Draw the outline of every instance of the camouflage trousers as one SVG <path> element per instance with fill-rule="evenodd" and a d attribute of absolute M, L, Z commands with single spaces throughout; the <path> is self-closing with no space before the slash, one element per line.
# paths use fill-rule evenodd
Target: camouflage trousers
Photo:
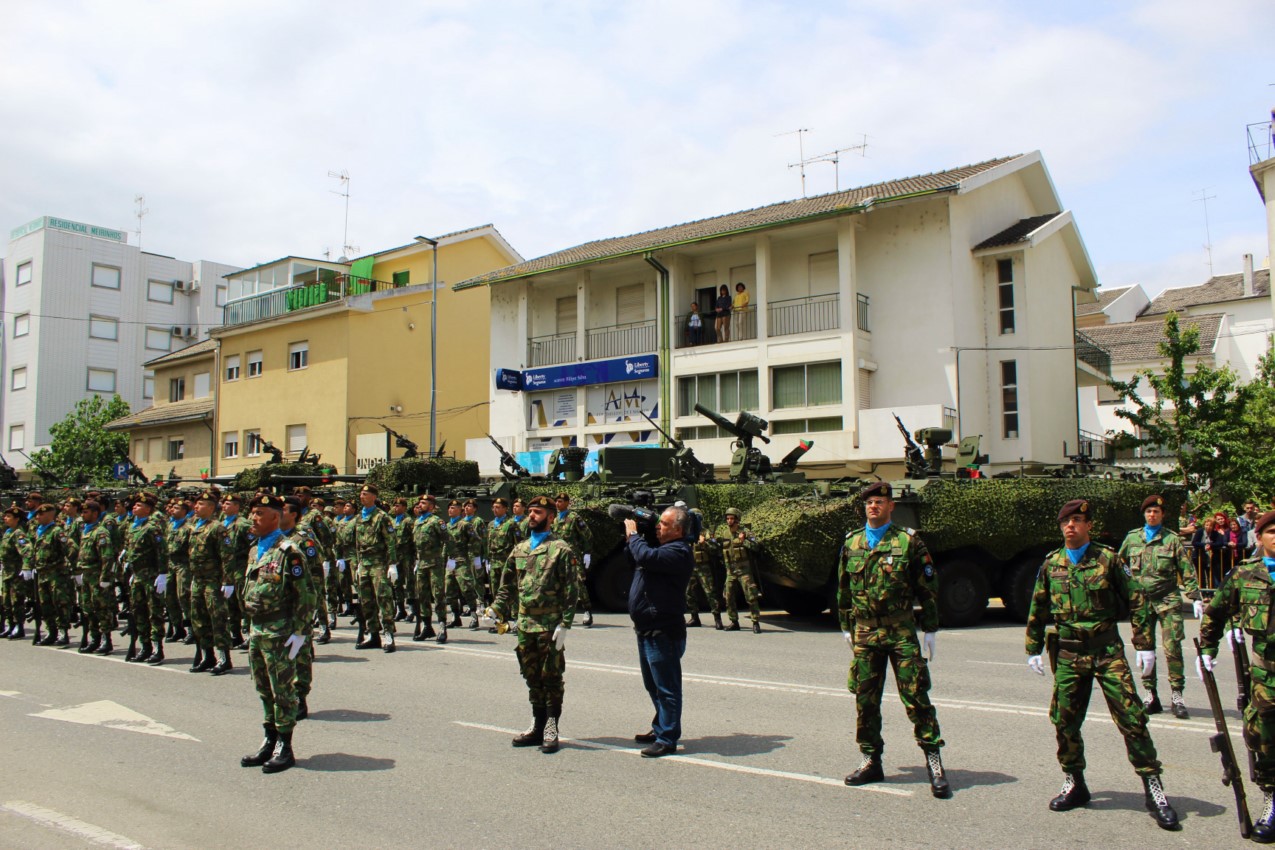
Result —
<path fill-rule="evenodd" d="M 581 565 L 578 585 L 579 593 L 576 607 L 577 611 L 591 612 L 592 608 L 588 588 L 588 571 L 583 564 L 583 560 L 581 560 Z"/>
<path fill-rule="evenodd" d="M 712 570 L 710 566 L 706 565 L 696 565 L 691 575 L 686 594 L 687 609 L 690 614 L 698 614 L 700 610 L 698 600 L 697 588 L 702 588 L 703 594 L 712 613 L 716 615 L 720 614 L 721 605 L 713 586 Z"/>
<path fill-rule="evenodd" d="M 455 616 L 460 616 L 462 604 L 469 604 L 472 611 L 480 610 L 479 606 L 478 585 L 474 575 L 472 565 L 467 561 L 457 560 L 457 565 L 454 570 L 447 571 L 447 598 L 452 602 Z"/>
<path fill-rule="evenodd" d="M 885 684 L 887 660 L 893 671 L 900 699 L 913 726 L 915 738 L 919 746 L 927 750 L 943 747 L 936 712 L 928 697 L 931 682 L 928 665 L 921 652 L 914 628 L 910 622 L 878 627 L 856 626 L 854 652 L 850 676 L 856 696 L 857 720 L 856 739 L 862 753 L 870 755 L 879 754 L 883 751 L 881 703 Z"/>
<path fill-rule="evenodd" d="M 527 683 L 531 705 L 560 709 L 564 697 L 565 687 L 563 678 L 565 670 L 565 652 L 556 648 L 551 631 L 529 632 L 519 628 L 516 651 L 521 673 Z"/>
<path fill-rule="evenodd" d="M 24 621 L 28 598 L 31 591 L 30 583 L 22 579 L 15 573 L 11 575 L 6 574 L 3 579 L 3 591 L 0 595 L 0 610 L 8 622 L 14 624 Z"/>
<path fill-rule="evenodd" d="M 226 600 L 222 591 L 220 578 L 191 578 L 190 620 L 197 644 L 204 649 L 229 650 L 229 624 Z"/>
<path fill-rule="evenodd" d="M 295 659 L 296 667 L 296 691 L 299 698 L 307 697 L 310 693 L 313 679 L 313 668 L 315 649 L 313 638 L 314 631 L 312 627 L 305 632 L 306 641 Z"/>
<path fill-rule="evenodd" d="M 297 689 L 297 661 L 288 657 L 289 649 L 285 646 L 286 636 L 275 637 L 255 631 L 249 638 L 249 663 L 257 692 L 262 702 L 264 723 L 282 732 L 290 732 L 295 727 L 298 704 Z"/>
<path fill-rule="evenodd" d="M 431 611 L 440 623 L 446 621 L 446 599 L 445 595 L 446 577 L 445 567 L 441 560 L 429 561 L 417 560 L 414 572 L 414 585 L 417 608 L 422 618 L 429 619 Z"/>
<path fill-rule="evenodd" d="M 728 568 L 726 572 L 723 594 L 725 599 L 727 615 L 732 623 L 738 623 L 738 613 L 736 608 L 735 589 L 737 585 L 741 589 L 750 608 L 750 617 L 755 623 L 760 617 L 760 608 L 759 604 L 760 592 L 755 578 L 751 572 L 747 571 L 736 572 Z"/>
<path fill-rule="evenodd" d="M 75 586 L 70 575 L 62 574 L 47 574 L 42 572 L 37 574 L 37 591 L 43 623 L 50 629 L 64 630 L 70 628 L 75 597 Z"/>
<path fill-rule="evenodd" d="M 339 569 L 335 559 L 331 563 L 329 574 L 325 582 L 327 608 L 329 621 L 340 611 L 343 599 L 348 597 L 343 588 L 348 585 L 347 570 L 343 571 Z"/>
<path fill-rule="evenodd" d="M 395 607 L 392 589 L 387 573 L 387 565 L 374 562 L 363 562 L 358 569 L 358 593 L 360 609 L 364 620 L 364 627 L 369 635 L 376 635 L 382 633 L 395 634 Z M 379 611 L 379 624 L 376 618 Z"/>
<path fill-rule="evenodd" d="M 315 563 L 311 569 L 311 576 L 314 586 L 317 590 L 316 595 L 316 606 L 315 615 L 318 622 L 326 624 L 329 616 L 327 597 L 325 590 L 327 579 L 324 575 L 322 563 Z"/>
<path fill-rule="evenodd" d="M 1086 715 L 1095 679 L 1101 689 L 1114 722 L 1124 738 L 1129 761 L 1139 776 L 1159 775 L 1161 771 L 1155 748 L 1147 728 L 1147 717 L 1142 703 L 1137 697 L 1121 641 L 1108 646 L 1103 654 L 1086 654 L 1060 653 L 1055 672 L 1054 690 L 1049 717 L 1056 727 L 1058 761 L 1065 773 L 1084 771 L 1086 764 L 1081 729 Z"/>
<path fill-rule="evenodd" d="M 144 642 L 158 641 L 163 638 L 165 621 L 164 612 L 164 597 L 157 593 L 154 584 L 155 577 L 136 575 L 129 587 L 131 617 L 130 628 L 133 635 Z"/>
<path fill-rule="evenodd" d="M 107 588 L 100 587 L 101 576 L 99 571 L 88 571 L 84 575 L 82 588 L 81 607 L 84 629 L 95 638 L 110 633 L 114 626 L 115 602 L 115 588 L 113 583 Z"/>
<path fill-rule="evenodd" d="M 1257 668 L 1251 668 L 1253 674 L 1249 705 L 1244 709 L 1242 732 L 1245 743 L 1254 756 L 1255 782 L 1264 791 L 1275 791 L 1275 684 L 1264 684 L 1259 678 L 1265 679 L 1269 674 Z"/>
<path fill-rule="evenodd" d="M 164 603 L 167 611 L 168 621 L 179 627 L 190 620 L 190 572 L 188 566 L 174 565 L 169 568 L 169 578 L 164 596 Z"/>
<path fill-rule="evenodd" d="M 1185 684 L 1185 666 L 1182 646 L 1185 639 L 1183 618 L 1180 608 L 1180 601 L 1175 593 L 1169 600 L 1148 600 L 1143 603 L 1149 631 L 1155 641 L 1154 625 L 1158 619 L 1161 627 L 1161 637 L 1170 686 L 1174 691 L 1183 691 Z M 1157 686 L 1158 664 L 1148 673 L 1144 673 L 1141 678 L 1144 689 L 1155 691 Z"/>

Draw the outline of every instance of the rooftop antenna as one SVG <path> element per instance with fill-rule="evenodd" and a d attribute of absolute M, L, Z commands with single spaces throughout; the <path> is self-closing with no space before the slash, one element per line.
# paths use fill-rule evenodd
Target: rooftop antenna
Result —
<path fill-rule="evenodd" d="M 820 162 L 829 162 L 834 165 L 836 190 L 840 191 L 839 178 L 839 167 L 840 155 L 844 153 L 858 152 L 860 156 L 866 158 L 867 140 L 867 134 L 862 134 L 863 141 L 859 144 L 815 156 L 802 160 L 802 165 Z M 803 172 L 803 196 L 804 194 L 804 170 Z"/>
<path fill-rule="evenodd" d="M 135 214 L 137 221 L 137 226 L 136 231 L 139 250 L 142 245 L 142 222 L 144 217 L 149 213 L 149 209 L 145 207 L 144 194 L 137 194 L 134 199 L 137 209 Z"/>
<path fill-rule="evenodd" d="M 348 257 L 353 251 L 348 239 L 348 218 L 350 191 L 350 176 L 345 168 L 338 172 L 329 170 L 326 175 L 339 180 L 341 190 L 329 190 L 345 199 L 345 205 L 343 239 L 343 254 Z"/>
<path fill-rule="evenodd" d="M 1216 199 L 1217 195 L 1207 195 L 1208 187 L 1192 193 L 1200 196 L 1195 199 L 1202 202 L 1204 210 L 1204 218 L 1206 233 L 1206 242 L 1203 247 L 1205 248 L 1207 257 L 1207 263 L 1210 273 L 1210 280 L 1214 275 L 1211 238 L 1207 205 L 1208 200 Z"/>
<path fill-rule="evenodd" d="M 777 137 L 796 134 L 798 136 L 799 150 L 799 159 L 798 163 L 789 163 L 788 168 L 798 167 L 800 172 L 802 191 L 802 197 L 806 197 L 806 179 L 804 149 L 804 134 L 810 132 L 810 128 L 800 128 L 793 131 L 778 134 L 774 137 Z"/>

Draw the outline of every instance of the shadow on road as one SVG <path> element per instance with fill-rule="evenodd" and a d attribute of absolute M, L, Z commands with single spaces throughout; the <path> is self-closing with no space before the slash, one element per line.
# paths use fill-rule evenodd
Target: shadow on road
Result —
<path fill-rule="evenodd" d="M 300 769 L 327 772 L 343 772 L 380 771 L 393 769 L 396 763 L 394 759 L 369 757 L 342 753 L 327 753 L 297 760 L 296 766 Z"/>
<path fill-rule="evenodd" d="M 389 720 L 392 715 L 381 712 L 370 712 L 342 709 L 311 711 L 307 719 L 334 722 L 377 722 Z"/>
<path fill-rule="evenodd" d="M 706 736 L 681 741 L 686 754 L 716 754 L 725 756 L 740 755 L 753 755 L 773 752 L 783 748 L 786 742 L 791 740 L 791 736 L 781 735 L 758 735 L 737 732 L 730 735 Z"/>
<path fill-rule="evenodd" d="M 1144 793 L 1138 792 L 1127 792 L 1095 791 L 1091 788 L 1093 796 L 1089 807 L 1097 809 L 1118 809 L 1146 813 Z M 1197 815 L 1201 817 L 1214 817 L 1229 813 L 1230 818 L 1235 819 L 1235 815 L 1226 807 L 1193 798 L 1179 796 L 1172 793 L 1171 786 L 1165 789 L 1169 801 L 1184 822 L 1187 815 Z"/>
<path fill-rule="evenodd" d="M 998 772 L 988 771 L 953 770 L 944 765 L 944 771 L 954 791 L 958 792 L 964 788 L 1010 784 L 1020 782 L 1018 777 Z M 924 764 L 899 768 L 899 773 L 903 779 L 925 784 L 929 782 L 928 772 Z"/>
<path fill-rule="evenodd" d="M 368 661 L 367 656 L 350 656 L 342 655 L 322 654 L 316 653 L 314 657 L 315 663 L 359 663 Z"/>

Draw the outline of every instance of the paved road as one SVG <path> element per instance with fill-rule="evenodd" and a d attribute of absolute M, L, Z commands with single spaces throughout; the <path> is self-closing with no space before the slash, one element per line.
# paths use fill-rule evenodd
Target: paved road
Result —
<path fill-rule="evenodd" d="M 1225 847 L 1239 844 L 1230 791 L 1220 786 L 1202 687 L 1192 678 L 1186 696 L 1193 718 L 1153 720 L 1170 796 L 1184 820 L 1183 832 L 1162 833 L 1143 809 L 1141 789 L 1098 695 L 1086 729 L 1094 803 L 1089 810 L 1057 815 L 1045 807 L 1061 782 L 1048 715 L 1049 685 L 1025 669 L 1021 626 L 996 617 L 980 628 L 941 633 L 932 673 L 954 798 L 943 802 L 929 796 L 922 759 L 892 687 L 885 708 L 887 783 L 855 790 L 841 780 L 855 765 L 853 700 L 844 687 L 848 650 L 831 624 L 768 616 L 763 635 L 692 630 L 687 654 L 684 755 L 662 760 L 639 759 L 631 738 L 650 718 L 626 616 L 602 615 L 596 628 L 570 633 L 563 734 L 572 741 L 554 756 L 510 748 L 509 738 L 528 724 L 529 712 L 509 637 L 462 631 L 445 647 L 407 642 L 397 655 L 353 650 L 353 630 L 343 627 L 317 663 L 311 716 L 295 733 L 299 767 L 276 777 L 238 767 L 238 756 L 254 750 L 260 739 L 260 707 L 245 669 L 219 679 L 187 673 L 191 648 L 178 646 L 167 665 L 155 668 L 0 640 L 0 719 L 5 750 L 0 778 L 0 844 L 6 847 L 397 847 L 740 847 Z M 1232 701 L 1233 677 L 1221 672 L 1224 699 Z"/>

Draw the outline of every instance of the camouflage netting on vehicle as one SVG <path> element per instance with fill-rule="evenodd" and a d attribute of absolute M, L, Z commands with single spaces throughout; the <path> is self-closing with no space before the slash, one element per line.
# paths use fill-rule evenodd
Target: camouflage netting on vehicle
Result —
<path fill-rule="evenodd" d="M 424 492 L 428 489 L 440 490 L 447 487 L 479 485 L 480 480 L 477 462 L 450 458 L 403 458 L 379 465 L 368 473 L 366 481 L 376 486 L 382 492 L 383 498 L 387 494 L 407 494 L 413 492 Z"/>
<path fill-rule="evenodd" d="M 271 463 L 242 470 L 235 477 L 231 489 L 240 492 L 254 492 L 258 487 L 269 486 L 278 476 L 319 476 L 326 467 L 321 467 L 314 464 L 288 463 L 278 464 Z"/>

